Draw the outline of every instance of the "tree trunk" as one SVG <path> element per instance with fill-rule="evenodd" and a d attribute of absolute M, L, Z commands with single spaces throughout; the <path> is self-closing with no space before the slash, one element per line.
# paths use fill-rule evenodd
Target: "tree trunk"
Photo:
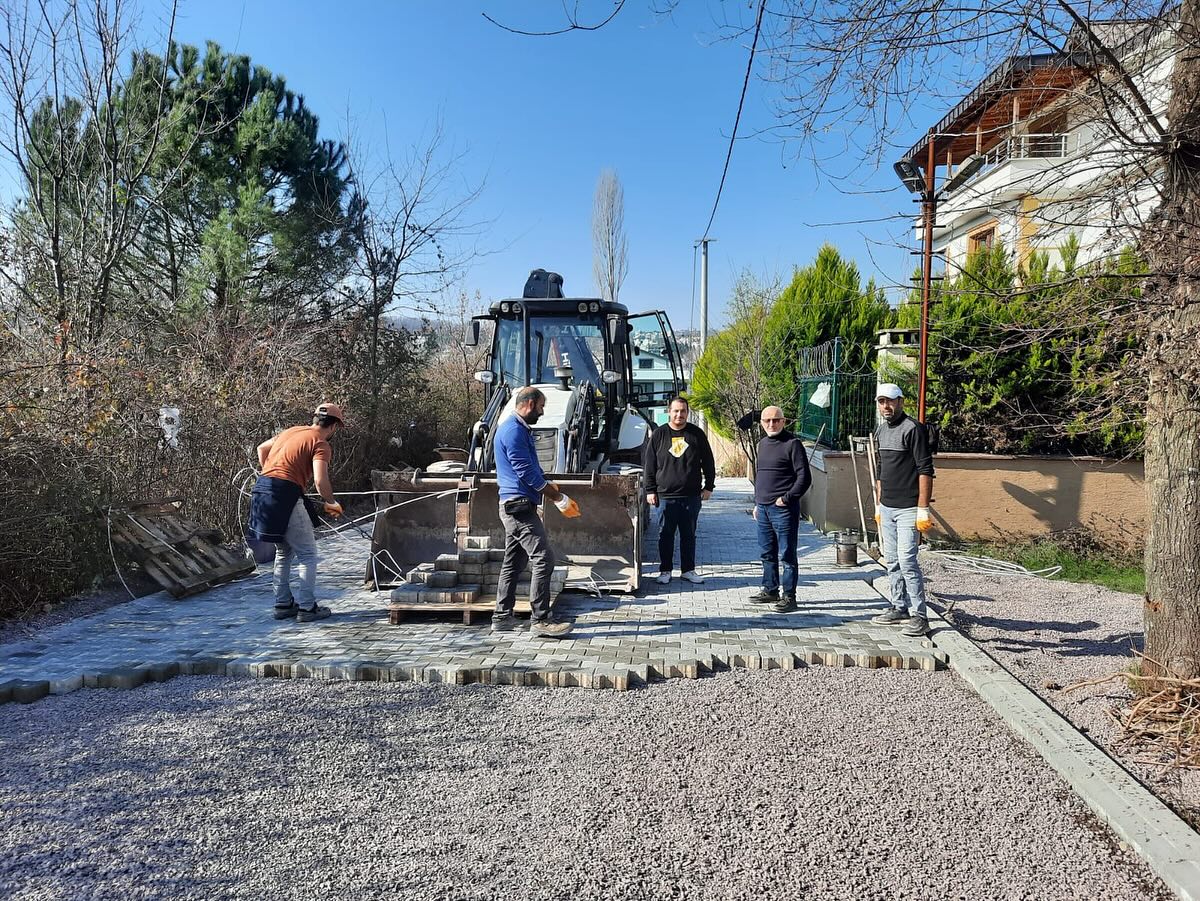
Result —
<path fill-rule="evenodd" d="M 1165 159 L 1164 200 L 1156 216 L 1148 223 L 1144 246 L 1152 275 L 1147 289 L 1149 394 L 1147 407 L 1145 469 L 1150 524 L 1146 544 L 1145 650 L 1153 662 L 1189 679 L 1200 675 L 1200 361 L 1196 352 L 1200 333 L 1200 56 L 1197 52 L 1200 0 L 1184 0 L 1180 8 L 1180 29 L 1168 111 L 1170 141 Z"/>

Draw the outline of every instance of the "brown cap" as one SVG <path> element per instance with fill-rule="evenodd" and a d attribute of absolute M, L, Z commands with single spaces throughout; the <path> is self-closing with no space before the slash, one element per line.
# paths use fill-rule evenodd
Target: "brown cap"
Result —
<path fill-rule="evenodd" d="M 323 403 L 318 406 L 314 412 L 314 416 L 324 416 L 333 417 L 343 424 L 345 424 L 345 417 L 343 409 L 340 405 L 332 403 Z"/>

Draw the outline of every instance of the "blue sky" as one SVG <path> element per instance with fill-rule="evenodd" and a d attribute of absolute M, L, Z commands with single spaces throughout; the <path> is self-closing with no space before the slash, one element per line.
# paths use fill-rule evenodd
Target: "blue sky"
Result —
<path fill-rule="evenodd" d="M 359 136 L 399 157 L 440 121 L 448 144 L 463 154 L 461 185 L 485 185 L 469 217 L 486 223 L 477 241 L 487 252 L 467 271 L 463 287 L 488 299 L 519 294 L 529 269 L 543 267 L 562 273 L 569 295 L 594 295 L 590 217 L 595 184 L 602 168 L 615 168 L 624 184 L 630 269 L 619 298 L 632 308 L 666 308 L 678 329 L 698 322 L 698 286 L 693 307 L 693 242 L 703 233 L 716 194 L 747 61 L 745 45 L 717 41 L 715 19 L 746 4 L 690 0 L 670 19 L 655 16 L 648 1 L 633 0 L 604 30 L 533 38 L 507 32 L 484 20 L 483 11 L 516 27 L 543 28 L 560 22 L 560 4 L 483 0 L 345 0 L 337 4 L 298 0 L 286 4 L 247 0 L 183 0 L 176 38 L 199 45 L 210 38 L 283 76 L 321 117 L 323 135 L 341 138 L 349 116 Z M 777 142 L 752 138 L 738 142 L 711 235 L 710 256 L 710 323 L 718 327 L 733 280 L 741 269 L 789 274 L 793 265 L 809 263 L 826 240 L 884 281 L 903 280 L 912 269 L 902 222 L 816 227 L 812 224 L 876 219 L 915 209 L 887 165 L 880 173 L 864 162 L 853 179 L 871 193 L 847 193 L 816 174 L 813 164 Z M 752 79 L 740 132 L 748 135 L 773 124 L 771 87 Z M 156 26 L 156 11 L 147 7 L 142 27 L 148 36 Z M 838 153 L 845 139 L 837 135 L 820 152 Z"/>

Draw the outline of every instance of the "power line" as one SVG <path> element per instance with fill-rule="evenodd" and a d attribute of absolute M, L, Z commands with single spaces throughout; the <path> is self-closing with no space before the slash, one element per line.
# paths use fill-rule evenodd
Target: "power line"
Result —
<path fill-rule="evenodd" d="M 707 238 L 716 214 L 729 168 L 746 95 L 751 74 L 765 8 L 766 0 L 760 0 L 753 39 L 741 94 L 722 175 L 710 217 L 701 241 Z"/>

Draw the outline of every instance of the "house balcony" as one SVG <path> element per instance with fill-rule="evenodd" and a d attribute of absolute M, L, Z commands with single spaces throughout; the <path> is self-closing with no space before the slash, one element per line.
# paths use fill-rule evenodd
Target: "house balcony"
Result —
<path fill-rule="evenodd" d="M 999 204 L 1048 189 L 1052 182 L 1060 179 L 1065 162 L 1076 149 L 1078 136 L 1072 133 L 1016 134 L 1006 137 L 983 153 L 984 163 L 981 169 L 953 193 L 940 200 L 938 207 L 939 232 L 950 227 L 957 220 L 982 214 Z"/>

